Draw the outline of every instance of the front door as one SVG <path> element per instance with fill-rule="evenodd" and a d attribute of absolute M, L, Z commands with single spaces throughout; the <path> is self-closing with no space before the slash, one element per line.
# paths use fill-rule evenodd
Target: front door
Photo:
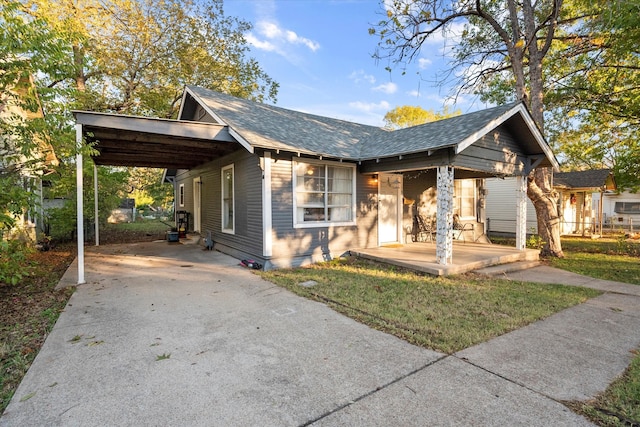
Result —
<path fill-rule="evenodd" d="M 194 203 L 193 210 L 194 208 L 193 217 L 193 232 L 201 232 L 201 180 L 199 176 L 193 180 L 193 197 Z"/>
<path fill-rule="evenodd" d="M 379 186 L 378 193 L 378 233 L 380 245 L 396 243 L 400 243 L 402 210 L 402 175 L 396 174 L 379 174 L 378 181 Z"/>

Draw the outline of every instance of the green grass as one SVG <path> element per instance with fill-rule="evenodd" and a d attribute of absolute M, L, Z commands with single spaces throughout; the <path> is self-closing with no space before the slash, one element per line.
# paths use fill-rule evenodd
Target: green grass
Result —
<path fill-rule="evenodd" d="M 606 392 L 593 401 L 583 402 L 572 402 L 568 405 L 576 411 L 582 414 L 600 426 L 619 426 L 640 425 L 640 354 L 637 352 L 632 362 L 624 374 L 607 388 Z"/>
<path fill-rule="evenodd" d="M 623 255 L 609 255 L 601 253 L 571 252 L 567 251 L 564 258 L 550 258 L 550 264 L 554 267 L 559 268 L 576 273 L 599 279 L 617 281 L 631 284 L 640 285 L 640 258 Z"/>
<path fill-rule="evenodd" d="M 511 281 L 463 276 L 443 278 L 421 275 L 394 267 L 355 259 L 345 261 L 335 261 L 303 268 L 280 270 L 260 273 L 264 278 L 306 297 L 327 303 L 330 307 L 370 326 L 393 334 L 414 344 L 449 354 L 511 331 L 548 316 L 565 308 L 578 304 L 601 293 L 591 289 Z M 318 282 L 315 287 L 305 288 L 298 284 L 310 280 Z"/>

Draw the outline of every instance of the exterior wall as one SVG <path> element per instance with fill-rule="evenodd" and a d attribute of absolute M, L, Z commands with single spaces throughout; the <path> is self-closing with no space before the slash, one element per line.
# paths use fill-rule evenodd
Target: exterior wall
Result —
<path fill-rule="evenodd" d="M 479 140 L 456 156 L 454 162 L 454 167 L 505 175 L 515 175 L 523 171 L 522 158 L 525 154 L 513 136 L 505 126 L 500 126 L 492 132 L 484 136 Z"/>
<path fill-rule="evenodd" d="M 485 180 L 485 187 L 488 193 L 485 202 L 485 212 L 489 228 L 489 233 L 500 233 L 515 234 L 516 230 L 516 177 L 508 177 L 504 179 L 494 178 L 489 178 Z M 537 233 L 537 222 L 535 209 L 530 200 L 527 200 L 527 224 L 526 228 L 528 233 Z"/>
<path fill-rule="evenodd" d="M 263 247 L 262 220 L 262 172 L 259 166 L 259 157 L 249 153 L 244 150 L 240 150 L 228 156 L 221 158 L 190 171 L 180 171 L 176 177 L 176 191 L 178 191 L 180 184 L 184 184 L 185 207 L 181 207 L 176 204 L 176 211 L 185 210 L 191 213 L 190 226 L 190 231 L 193 231 L 193 213 L 194 209 L 193 190 L 193 178 L 201 177 L 201 235 L 205 237 L 210 232 L 218 250 L 239 258 L 251 258 L 257 260 L 262 260 Z M 233 234 L 222 232 L 222 207 L 221 168 L 234 164 L 234 210 L 235 230 Z"/>
<path fill-rule="evenodd" d="M 356 226 L 325 226 L 305 228 L 294 228 L 293 191 L 292 182 L 294 158 L 281 156 L 272 164 L 272 205 L 273 255 L 268 261 L 267 267 L 277 268 L 302 265 L 338 257 L 348 250 L 377 246 L 377 184 L 370 175 L 362 175 L 356 171 Z"/>

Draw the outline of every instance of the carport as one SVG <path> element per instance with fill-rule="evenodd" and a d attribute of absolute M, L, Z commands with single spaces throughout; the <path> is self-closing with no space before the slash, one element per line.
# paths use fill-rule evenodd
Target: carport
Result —
<path fill-rule="evenodd" d="M 132 167 L 145 167 L 175 169 L 190 169 L 236 150 L 238 142 L 231 135 L 227 126 L 216 124 L 178 120 L 139 117 L 81 111 L 73 111 L 76 122 L 76 142 L 79 149 L 76 158 L 77 182 L 77 224 L 84 224 L 83 205 L 84 180 L 83 173 L 83 145 L 90 145 L 96 153 L 91 155 L 94 162 L 95 217 L 98 218 L 97 175 L 96 165 Z M 78 284 L 84 283 L 84 228 L 78 225 L 77 230 L 78 264 Z M 99 245 L 99 228 L 97 220 L 95 225 L 96 245 Z"/>

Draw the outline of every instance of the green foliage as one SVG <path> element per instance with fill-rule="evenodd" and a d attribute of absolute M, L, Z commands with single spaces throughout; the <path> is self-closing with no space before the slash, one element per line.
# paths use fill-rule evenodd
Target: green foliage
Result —
<path fill-rule="evenodd" d="M 27 256 L 32 250 L 26 243 L 18 240 L 0 240 L 0 283 L 5 283 L 11 285 L 15 285 L 19 283 L 22 278 L 29 274 L 29 269 L 27 263 Z"/>
<path fill-rule="evenodd" d="M 458 110 L 452 112 L 445 106 L 442 112 L 435 112 L 432 110 L 425 110 L 419 106 L 409 106 L 405 105 L 394 108 L 385 114 L 384 119 L 387 127 L 394 129 L 406 128 L 444 119 L 460 115 L 462 111 Z"/>

